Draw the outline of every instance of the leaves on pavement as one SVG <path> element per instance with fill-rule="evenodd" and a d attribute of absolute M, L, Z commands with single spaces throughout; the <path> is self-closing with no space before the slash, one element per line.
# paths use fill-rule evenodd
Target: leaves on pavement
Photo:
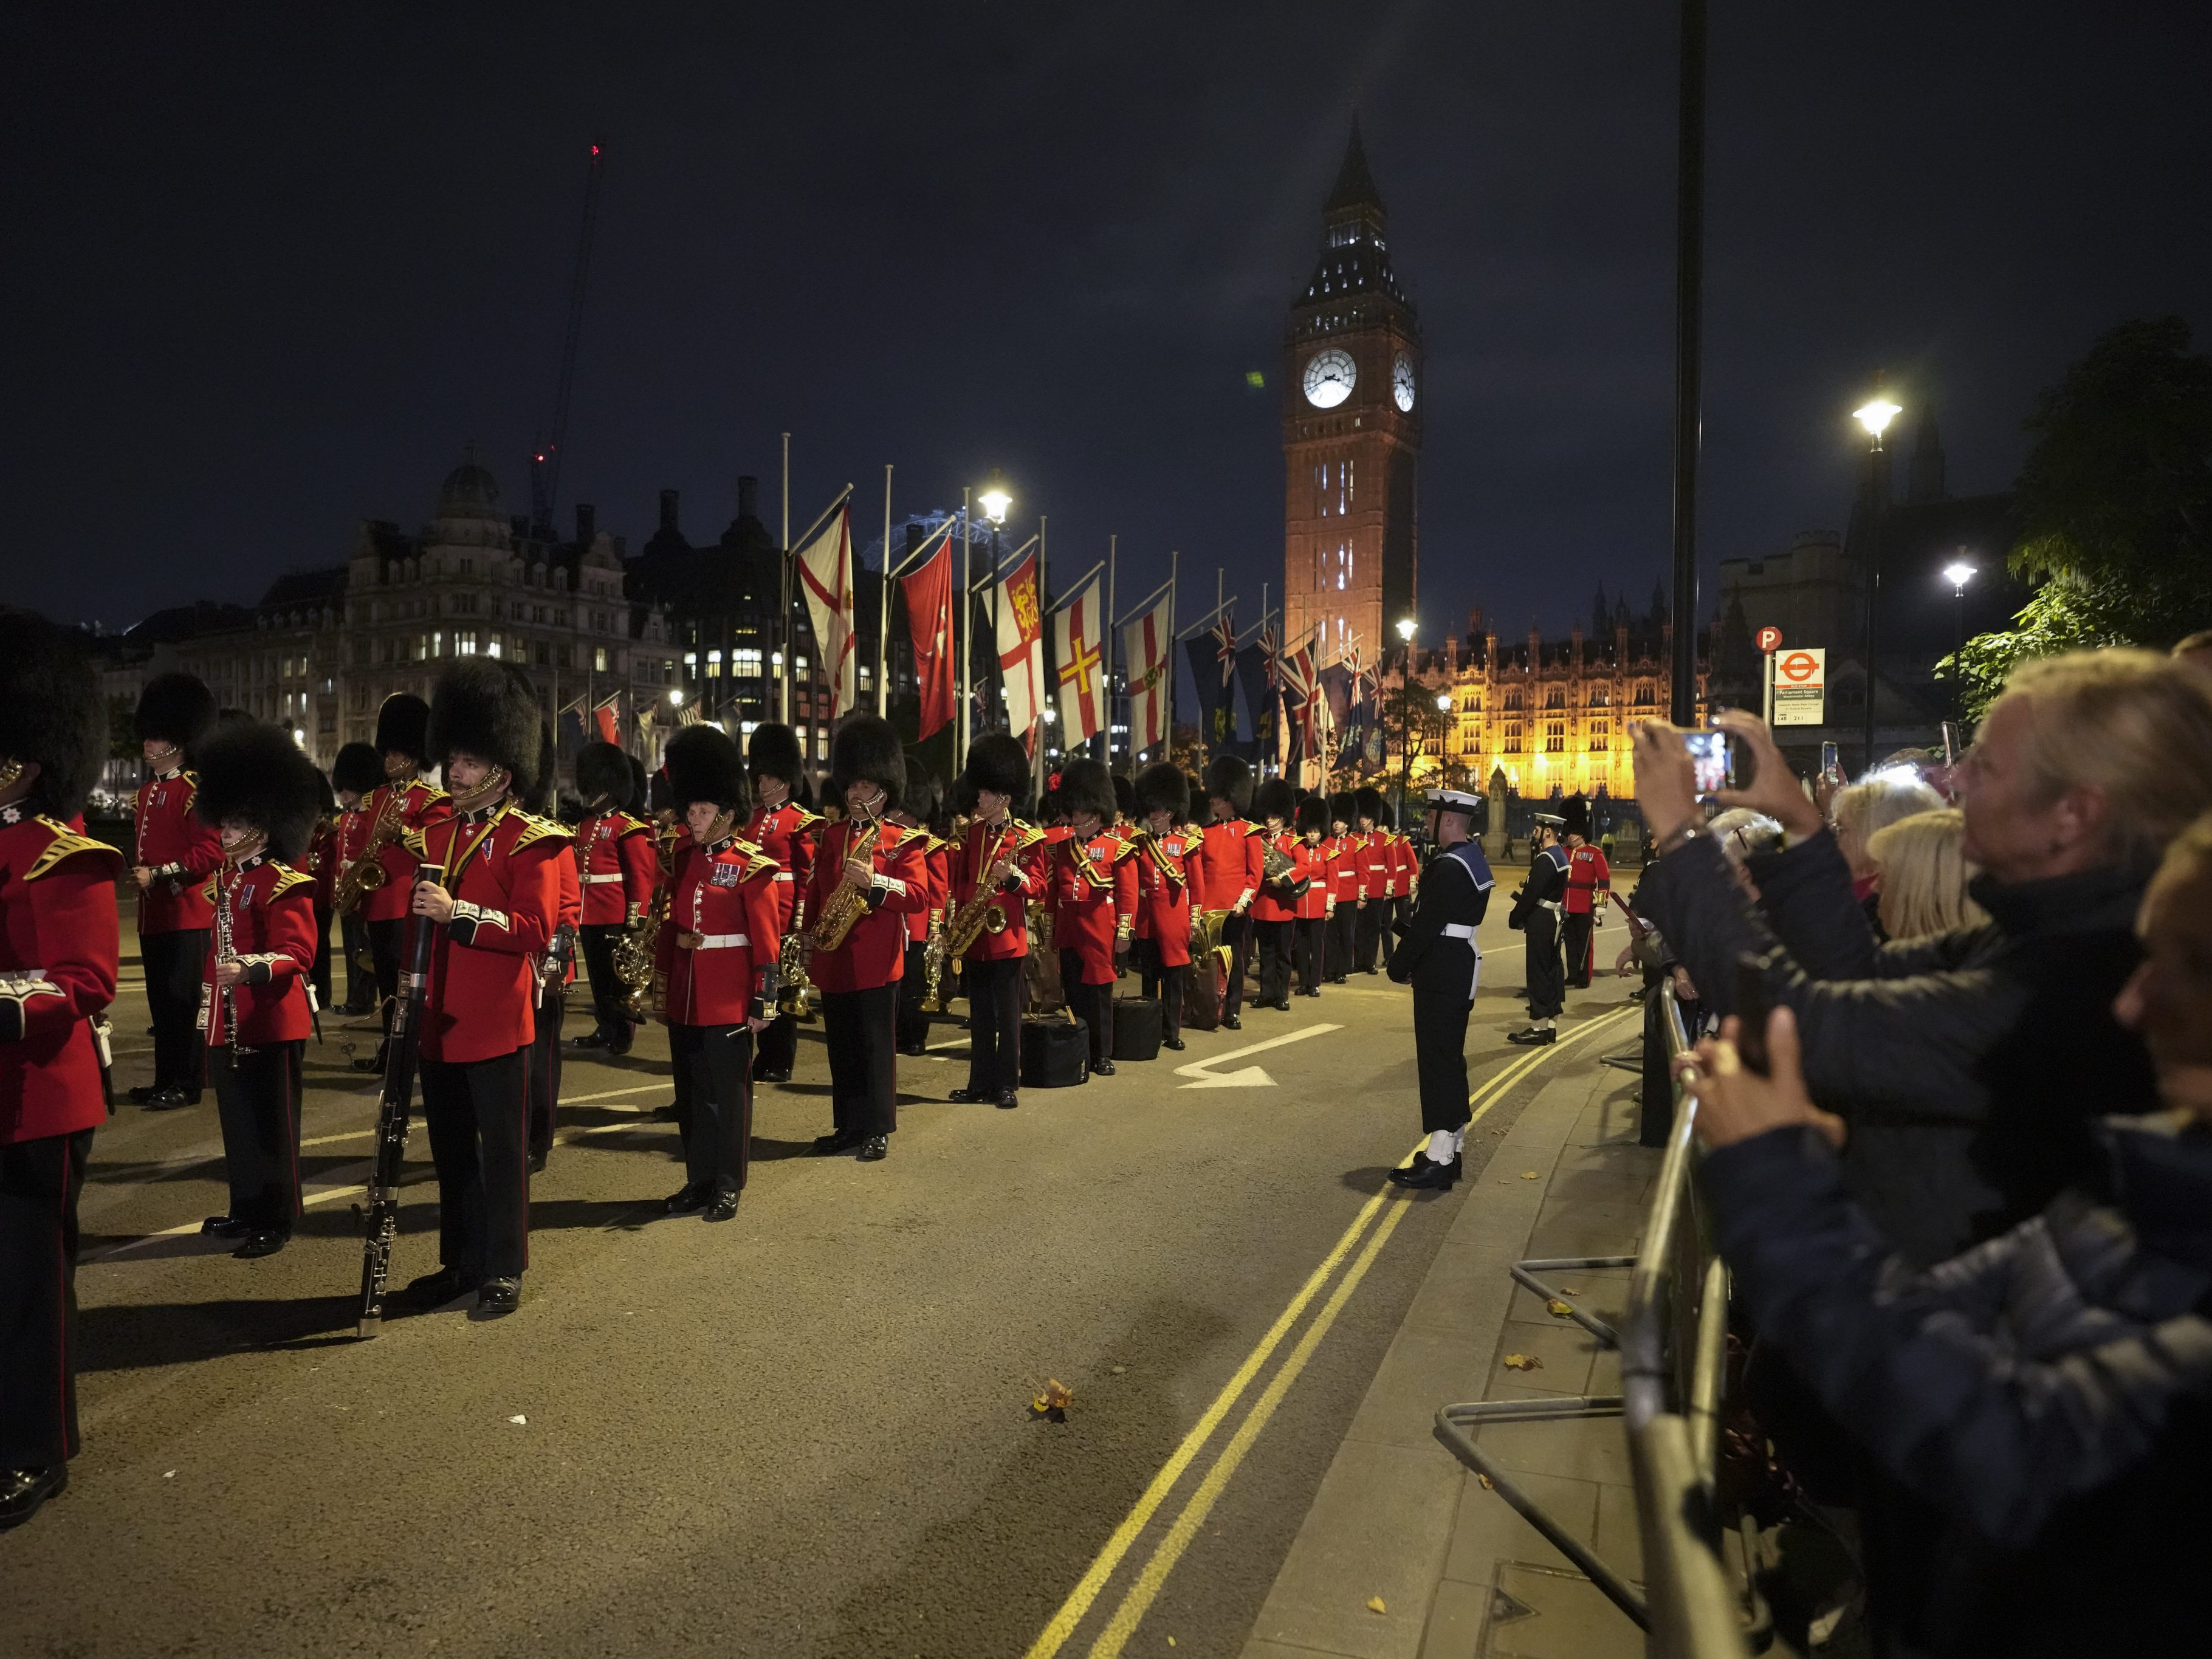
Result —
<path fill-rule="evenodd" d="M 1527 1371 L 1543 1368 L 1540 1358 L 1533 1354 L 1509 1353 L 1504 1358 L 1503 1363 L 1507 1369 Z"/>

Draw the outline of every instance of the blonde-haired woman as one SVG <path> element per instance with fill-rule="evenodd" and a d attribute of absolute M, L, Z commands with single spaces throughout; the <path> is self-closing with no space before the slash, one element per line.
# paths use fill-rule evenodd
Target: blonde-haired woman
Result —
<path fill-rule="evenodd" d="M 1989 922 L 1988 914 L 1969 896 L 1968 886 L 1972 870 L 1963 853 L 1965 816 L 1958 808 L 1915 813 L 1875 831 L 1868 842 L 1878 877 L 1879 922 L 1889 939 L 1900 942 L 1936 937 L 1964 927 L 1978 927 Z"/>

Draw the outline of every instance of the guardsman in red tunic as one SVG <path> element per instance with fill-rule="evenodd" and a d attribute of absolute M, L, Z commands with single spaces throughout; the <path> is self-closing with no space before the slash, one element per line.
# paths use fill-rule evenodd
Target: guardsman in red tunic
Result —
<path fill-rule="evenodd" d="M 1328 799 L 1316 793 L 1300 800 L 1297 811 L 1297 844 L 1292 852 L 1309 884 L 1297 898 L 1293 928 L 1293 951 L 1301 994 L 1318 998 L 1326 963 L 1325 932 L 1335 907 L 1333 889 L 1334 855 L 1323 844 L 1329 815 Z"/>
<path fill-rule="evenodd" d="M 1222 999 L 1222 1026 L 1241 1030 L 1240 1012 L 1250 942 L 1250 908 L 1258 896 L 1263 876 L 1263 845 L 1261 828 L 1243 817 L 1253 799 L 1250 766 L 1238 757 L 1217 756 L 1206 768 L 1206 785 L 1210 816 L 1197 854 L 1207 914 L 1223 913 L 1220 942 L 1231 951 L 1227 985 Z"/>
<path fill-rule="evenodd" d="M 1420 860 L 1410 836 L 1393 830 L 1387 835 L 1386 862 L 1388 866 L 1389 902 L 1380 931 L 1381 948 L 1386 973 L 1398 939 L 1410 923 L 1413 890 L 1420 872 Z"/>
<path fill-rule="evenodd" d="M 1310 882 L 1310 860 L 1300 856 L 1301 843 L 1291 830 L 1296 813 L 1296 789 L 1286 779 L 1277 778 L 1263 781 L 1254 794 L 1254 811 L 1264 822 L 1261 839 L 1264 878 L 1252 907 L 1252 927 L 1258 960 L 1259 1007 L 1288 1011 L 1293 938 L 1299 897 Z M 1290 863 L 1279 881 L 1265 878 L 1265 862 L 1270 852 Z"/>
<path fill-rule="evenodd" d="M 1563 842 L 1568 854 L 1562 933 L 1567 984 L 1574 988 L 1589 988 L 1593 980 L 1595 930 L 1601 917 L 1604 903 L 1612 895 L 1610 864 L 1601 848 L 1590 843 L 1589 803 L 1578 793 L 1564 802 L 1565 827 Z"/>
<path fill-rule="evenodd" d="M 384 872 L 380 884 L 367 890 L 360 903 L 381 1001 L 383 1026 L 387 1031 L 398 981 L 416 858 L 408 832 L 422 830 L 447 817 L 453 809 L 448 795 L 419 778 L 428 757 L 427 729 L 429 705 L 410 693 L 388 696 L 380 709 L 375 744 L 383 760 L 384 779 L 369 799 L 371 848 L 383 825 L 397 826 L 371 860 Z M 381 1072 L 384 1048 L 380 1042 L 375 1058 L 356 1061 L 358 1069 Z"/>
<path fill-rule="evenodd" d="M 120 959 L 115 886 L 125 866 L 120 853 L 71 830 L 107 752 L 106 706 L 80 635 L 25 611 L 0 611 L 0 1530 L 22 1523 L 67 1485 L 67 1461 L 79 1447 L 75 1390 L 78 1200 L 95 1129 L 106 1117 L 99 1036 L 94 1028 L 115 995 Z"/>
<path fill-rule="evenodd" d="M 1358 856 L 1351 830 L 1358 814 L 1353 795 L 1347 790 L 1329 798 L 1330 835 L 1323 845 L 1329 865 L 1331 903 L 1328 908 L 1324 955 L 1325 977 L 1329 983 L 1344 984 L 1352 961 L 1360 878 Z"/>
<path fill-rule="evenodd" d="M 562 1066 L 562 1032 L 568 985 L 573 983 L 584 902 L 576 856 L 566 856 L 553 861 L 558 885 L 553 945 L 537 960 L 537 985 L 532 1051 L 527 1065 L 529 1089 L 528 1152 L 532 1174 L 544 1170 L 555 1136 Z M 550 725 L 541 725 L 539 762 L 526 793 L 518 784 L 517 796 L 538 818 L 552 823 L 557 804 L 557 745 Z"/>
<path fill-rule="evenodd" d="M 908 794 L 888 816 L 903 829 L 921 829 L 927 908 L 908 914 L 906 953 L 897 1004 L 896 1044 L 898 1054 L 919 1056 L 926 1054 L 929 1025 L 924 1001 L 927 988 L 928 942 L 939 927 L 946 889 L 946 844 L 929 830 L 929 821 L 937 811 L 939 787 L 934 778 L 910 781 Z"/>
<path fill-rule="evenodd" d="M 657 1000 L 669 1032 L 672 1061 L 685 1082 L 678 1090 L 687 1182 L 665 1204 L 672 1215 L 703 1211 L 710 1223 L 733 1218 L 748 1172 L 752 1106 L 752 1048 L 773 1012 L 778 979 L 782 907 L 775 860 L 732 832 L 751 805 L 744 767 L 736 746 L 719 727 L 702 724 L 681 729 L 668 743 L 665 763 L 676 805 L 684 816 L 688 835 L 676 854 L 670 912 L 657 938 Z"/>
<path fill-rule="evenodd" d="M 580 749 L 574 762 L 576 787 L 588 810 L 574 832 L 575 863 L 580 870 L 581 906 L 580 940 L 597 1018 L 595 1030 L 574 1039 L 574 1047 L 625 1054 L 631 1045 L 635 1026 L 627 1008 L 631 989 L 616 973 L 616 947 L 641 925 L 659 877 L 652 826 L 637 814 L 643 803 L 634 797 L 635 777 L 625 752 L 611 743 L 593 742 Z"/>
<path fill-rule="evenodd" d="M 810 976 L 820 991 L 832 1085 L 833 1132 L 813 1143 L 813 1156 L 853 1152 L 861 1162 L 884 1158 L 896 1123 L 896 1003 L 904 960 L 908 915 L 928 905 L 923 831 L 902 830 L 886 820 L 904 787 L 904 762 L 899 738 L 887 722 L 871 714 L 848 714 L 833 738 L 830 786 L 848 813 L 823 834 L 805 903 L 807 930 L 801 946 Z M 845 936 L 834 948 L 820 942 L 824 927 L 840 929 Z"/>
<path fill-rule="evenodd" d="M 317 956 L 309 979 L 315 1011 L 332 1006 L 331 989 L 333 969 L 330 925 L 333 914 L 337 873 L 337 805 L 330 781 L 318 768 L 313 773 L 317 808 L 306 849 L 297 868 L 313 879 Z"/>
<path fill-rule="evenodd" d="M 138 932 L 154 1037 L 153 1083 L 131 1090 L 131 1098 L 153 1110 L 164 1110 L 196 1103 L 201 1099 L 204 1065 L 195 1027 L 199 977 L 213 914 L 203 890 L 221 857 L 215 836 L 191 812 L 197 780 L 185 768 L 188 753 L 216 726 L 216 704 L 205 684 L 190 674 L 167 673 L 149 681 L 137 708 L 137 731 L 152 775 L 138 791 L 132 877 L 138 890 Z"/>
<path fill-rule="evenodd" d="M 222 727 L 202 744 L 196 811 L 220 838 L 224 861 L 207 884 L 214 914 L 198 1021 L 219 1109 L 229 1190 L 228 1211 L 204 1222 L 203 1233 L 241 1241 L 234 1255 L 250 1260 L 274 1254 L 286 1245 L 301 1209 L 299 1149 L 302 1054 L 312 1024 L 308 985 L 316 952 L 313 878 L 295 867 L 320 813 L 323 778 L 284 731 L 253 721 Z"/>
<path fill-rule="evenodd" d="M 1207 904 L 1196 851 L 1199 838 L 1182 827 L 1188 807 L 1188 781 L 1180 769 L 1164 761 L 1148 767 L 1133 780 L 1133 807 L 1140 825 L 1132 836 L 1138 879 L 1137 960 L 1143 994 L 1161 1000 L 1164 1047 L 1180 1052 L 1185 1046 L 1180 1034 L 1194 918 Z"/>
<path fill-rule="evenodd" d="M 823 819 L 797 803 L 804 776 L 804 758 L 797 736 L 788 725 L 768 721 L 756 727 L 748 741 L 747 759 L 755 805 L 741 837 L 767 853 L 779 866 L 777 882 L 782 937 L 795 938 L 805 921 L 802 901 L 811 883 L 817 838 L 825 826 Z M 788 1082 L 796 1052 L 796 1019 L 791 1013 L 777 1013 L 757 1042 L 754 1074 L 756 1082 Z"/>
<path fill-rule="evenodd" d="M 407 1287 L 416 1300 L 439 1304 L 475 1289 L 480 1313 L 502 1315 L 516 1307 L 528 1252 L 527 1062 L 534 1036 L 539 961 L 553 941 L 560 909 L 558 860 L 570 856 L 568 832 L 520 809 L 512 795 L 519 778 L 526 789 L 541 750 L 541 720 L 534 693 L 520 671 L 491 659 L 465 659 L 447 669 L 436 684 L 426 742 L 452 788 L 451 812 L 407 835 L 410 868 L 433 863 L 443 869 L 442 885 L 416 882 L 410 900 L 415 915 L 435 926 L 420 1037 L 422 1100 L 440 1186 L 441 1268 Z"/>
<path fill-rule="evenodd" d="M 1054 927 L 1063 991 L 1071 1012 L 1088 1027 L 1090 1070 L 1096 1075 L 1113 1075 L 1112 999 L 1117 972 L 1116 953 L 1126 949 L 1133 926 L 1137 892 L 1135 852 L 1111 827 L 1115 804 L 1110 777 L 1103 763 L 1088 758 L 1069 762 L 1061 775 L 1058 797 L 1070 820 L 1070 835 L 1057 845 L 1050 870 Z"/>
<path fill-rule="evenodd" d="M 1022 975 L 1029 954 L 1027 906 L 1044 895 L 1043 832 L 1013 817 L 1012 808 L 1030 775 L 1027 754 L 1018 739 L 995 732 L 975 739 L 967 757 L 963 781 L 975 793 L 976 807 L 950 864 L 950 900 L 955 914 L 981 892 L 988 893 L 1001 922 L 996 930 L 987 925 L 964 954 L 963 976 L 969 1008 L 970 1056 L 967 1086 L 950 1091 L 956 1103 L 988 1103 L 1005 1109 L 1018 1108 Z"/>
<path fill-rule="evenodd" d="M 1355 925 L 1356 967 L 1362 974 L 1376 974 L 1378 944 L 1387 955 L 1388 920 L 1390 908 L 1389 836 L 1379 826 L 1384 806 L 1379 790 L 1364 786 L 1355 792 L 1360 896 Z"/>
<path fill-rule="evenodd" d="M 333 841 L 327 861 L 331 888 L 330 905 L 338 915 L 341 951 L 347 969 L 348 997 L 337 1012 L 352 1018 L 375 1012 L 376 998 L 365 921 L 356 909 L 340 908 L 337 895 L 337 878 L 358 860 L 368 844 L 374 819 L 370 798 L 384 781 L 383 762 L 373 745 L 355 741 L 341 747 L 334 761 L 331 779 L 339 809 L 335 821 Z"/>

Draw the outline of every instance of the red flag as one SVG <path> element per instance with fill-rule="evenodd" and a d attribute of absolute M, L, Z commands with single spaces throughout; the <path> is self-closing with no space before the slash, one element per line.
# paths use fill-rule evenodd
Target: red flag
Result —
<path fill-rule="evenodd" d="M 595 710 L 595 715 L 601 740 L 612 744 L 619 745 L 620 738 L 616 720 L 611 705 L 601 707 Z"/>
<path fill-rule="evenodd" d="M 954 720 L 957 711 L 955 664 L 952 645 L 951 566 L 949 540 L 914 571 L 900 578 L 909 623 L 921 702 L 918 739 L 926 740 Z"/>

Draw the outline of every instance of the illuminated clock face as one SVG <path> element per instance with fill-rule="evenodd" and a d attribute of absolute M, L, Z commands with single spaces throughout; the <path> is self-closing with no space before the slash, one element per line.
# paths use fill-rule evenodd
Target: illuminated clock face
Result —
<path fill-rule="evenodd" d="M 1307 401 L 1317 409 L 1331 409 L 1347 400 L 1354 387 L 1358 373 L 1352 358 L 1342 349 L 1332 348 L 1319 352 L 1310 360 L 1304 370 L 1303 386 Z"/>
<path fill-rule="evenodd" d="M 1414 407 L 1416 389 L 1414 372 L 1409 356 L 1403 352 L 1395 355 L 1392 373 L 1392 386 L 1395 402 L 1401 412 L 1410 413 Z"/>

